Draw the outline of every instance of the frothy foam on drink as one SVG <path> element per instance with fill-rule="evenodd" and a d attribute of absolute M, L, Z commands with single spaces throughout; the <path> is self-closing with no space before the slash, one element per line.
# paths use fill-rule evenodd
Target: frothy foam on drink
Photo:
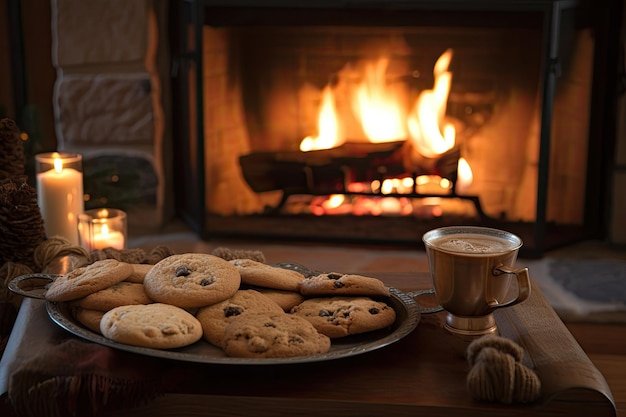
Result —
<path fill-rule="evenodd" d="M 458 252 L 471 253 L 495 253 L 505 251 L 511 247 L 511 243 L 505 241 L 493 239 L 485 238 L 484 239 L 475 237 L 468 238 L 462 237 L 449 237 L 439 241 L 437 246 L 442 249 Z"/>

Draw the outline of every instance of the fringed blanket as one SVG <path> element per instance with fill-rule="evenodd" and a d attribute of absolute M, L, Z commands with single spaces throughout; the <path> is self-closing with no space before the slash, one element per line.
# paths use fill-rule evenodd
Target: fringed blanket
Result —
<path fill-rule="evenodd" d="M 35 348 L 39 352 L 30 354 L 31 360 L 22 364 L 11 376 L 9 390 L 9 399 L 18 416 L 47 417 L 78 416 L 82 417 L 97 416 L 104 412 L 142 405 L 171 389 L 185 379 L 190 372 L 184 368 L 176 367 L 169 361 L 158 361 L 130 353 L 118 351 L 104 346 L 75 339 L 69 339 L 55 346 L 42 346 Z"/>

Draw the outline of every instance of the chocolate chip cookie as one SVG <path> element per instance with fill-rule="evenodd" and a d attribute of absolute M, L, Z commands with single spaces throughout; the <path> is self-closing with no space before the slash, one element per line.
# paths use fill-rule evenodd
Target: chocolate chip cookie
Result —
<path fill-rule="evenodd" d="M 331 297 L 329 298 L 314 298 L 306 300 L 291 310 L 291 314 L 301 317 L 307 320 L 321 333 L 331 338 L 338 338 L 356 334 L 363 333 L 384 328 L 393 324 L 397 315 L 392 307 L 383 302 L 374 300 L 368 297 Z"/>
<path fill-rule="evenodd" d="M 149 304 L 153 302 L 146 293 L 143 284 L 123 281 L 112 285 L 104 289 L 88 295 L 87 296 L 71 302 L 71 306 L 77 306 L 82 308 L 105 312 L 119 306 L 141 304 Z"/>
<path fill-rule="evenodd" d="M 201 325 L 197 319 L 184 309 L 168 304 L 155 303 L 146 305 L 134 305 L 117 307 L 105 313 L 100 322 L 100 331 L 105 337 L 123 344 L 160 349 L 179 348 L 192 344 L 201 339 L 202 335 Z"/>
<path fill-rule="evenodd" d="M 347 274 L 331 272 L 329 273 L 324 273 L 304 279 L 300 286 L 300 293 L 306 296 L 337 296 L 341 295 L 360 296 L 369 296 L 374 297 L 378 296 L 385 297 L 389 296 L 389 290 L 382 281 L 376 278 L 353 274 Z"/>
<path fill-rule="evenodd" d="M 73 315 L 76 320 L 90 330 L 96 333 L 101 334 L 100 329 L 100 324 L 101 320 L 105 313 L 106 312 L 95 310 L 82 308 L 80 307 L 76 307 L 72 309 Z"/>
<path fill-rule="evenodd" d="M 236 319 L 250 313 L 258 313 L 262 312 L 277 313 L 284 313 L 283 309 L 276 303 L 259 292 L 251 289 L 237 291 L 232 297 L 227 300 L 199 309 L 196 315 L 202 326 L 204 339 L 210 343 L 219 347 L 223 346 L 224 333 L 227 325 Z"/>
<path fill-rule="evenodd" d="M 277 289 L 291 291 L 298 291 L 300 284 L 304 279 L 304 275 L 296 271 L 277 267 L 248 259 L 236 259 L 229 262 L 237 267 L 241 276 L 242 283 L 260 287 Z"/>
<path fill-rule="evenodd" d="M 235 357 L 258 358 L 282 358 L 323 354 L 329 351 L 331 343 L 328 337 L 320 333 L 305 318 L 285 313 L 252 313 L 235 320 L 226 327 L 224 338 L 224 350 L 228 356 Z"/>
<path fill-rule="evenodd" d="M 112 259 L 103 259 L 95 262 L 87 266 L 77 268 L 63 275 L 58 276 L 46 291 L 45 296 L 46 300 L 59 302 L 74 300 L 104 289 L 125 279 L 130 276 L 133 270 L 130 264 L 125 263 Z"/>
<path fill-rule="evenodd" d="M 156 263 L 146 275 L 143 284 L 148 295 L 154 301 L 185 308 L 195 308 L 202 307 L 223 301 L 233 296 L 239 288 L 241 279 L 238 269 L 226 260 L 209 254 L 195 253 L 188 253 L 170 256 Z"/>
<path fill-rule="evenodd" d="M 147 274 L 151 269 L 153 265 L 151 264 L 131 264 L 133 269 L 133 273 L 125 280 L 127 281 L 137 283 L 143 283 L 144 279 Z"/>
<path fill-rule="evenodd" d="M 255 289 L 265 296 L 271 299 L 275 302 L 282 307 L 285 312 L 289 312 L 293 307 L 299 304 L 304 300 L 304 296 L 298 292 L 266 288 L 256 287 Z"/>

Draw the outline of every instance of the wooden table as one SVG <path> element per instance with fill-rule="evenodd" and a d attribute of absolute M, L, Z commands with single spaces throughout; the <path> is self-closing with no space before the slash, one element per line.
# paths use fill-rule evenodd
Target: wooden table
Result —
<path fill-rule="evenodd" d="M 526 351 L 524 363 L 534 369 L 542 383 L 542 399 L 536 403 L 528 405 L 509 405 L 477 402 L 471 399 L 465 383 L 469 367 L 463 355 L 469 341 L 448 333 L 443 327 L 444 313 L 423 314 L 417 329 L 400 341 L 375 351 L 337 360 L 306 364 L 243 366 L 178 363 L 173 366 L 194 371 L 194 377 L 182 383 L 170 392 L 139 407 L 112 412 L 108 415 L 121 417 L 130 416 L 297 416 L 450 416 L 615 416 L 616 412 L 611 392 L 605 380 L 546 301 L 538 288 L 534 285 L 532 294 L 524 303 L 495 313 L 501 334 L 522 345 Z M 12 355 L 19 357 L 20 347 L 73 337 L 52 323 L 46 315 L 44 305 L 39 301 L 28 299 L 22 309 L 7 349 L 13 353 L 5 356 L 0 364 L 0 389 L 11 367 Z M 430 287 L 430 278 L 424 273 L 382 273 L 377 275 L 388 284 L 406 292 Z M 416 301 L 425 306 L 432 305 L 434 300 L 420 297 Z"/>

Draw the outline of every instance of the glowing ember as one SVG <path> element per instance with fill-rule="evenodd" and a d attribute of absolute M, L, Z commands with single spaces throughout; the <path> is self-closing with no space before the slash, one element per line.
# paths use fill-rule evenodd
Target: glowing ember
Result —
<path fill-rule="evenodd" d="M 435 175 L 422 175 L 416 178 L 416 191 L 421 194 L 429 194 L 444 195 L 449 194 L 452 184 L 448 179 Z"/>

